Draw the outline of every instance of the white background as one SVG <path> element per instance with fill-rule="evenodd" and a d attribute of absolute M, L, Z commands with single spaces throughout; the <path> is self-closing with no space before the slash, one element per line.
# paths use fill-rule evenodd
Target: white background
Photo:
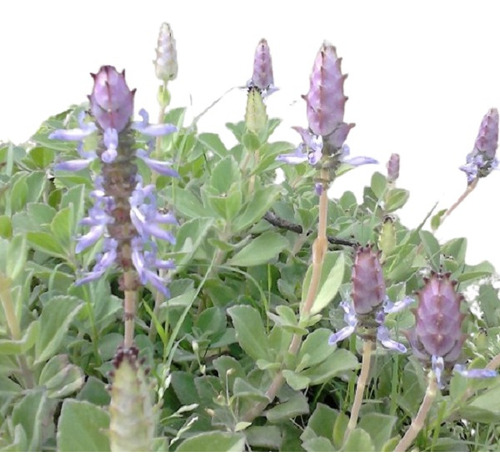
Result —
<path fill-rule="evenodd" d="M 34 1 L 1 2 L 0 13 L 0 141 L 25 142 L 45 118 L 85 100 L 93 85 L 89 74 L 105 63 L 126 69 L 129 86 L 137 88 L 136 104 L 156 116 L 156 80 L 152 63 L 160 23 L 169 21 L 177 41 L 180 74 L 171 86 L 173 106 L 187 106 L 193 117 L 232 87 L 244 85 L 251 76 L 255 46 L 263 36 L 271 47 L 276 85 L 282 90 L 268 99 L 268 114 L 285 119 L 274 139 L 284 139 L 298 143 L 298 136 L 288 128 L 293 125 L 306 126 L 305 107 L 300 95 L 307 92 L 309 75 L 317 51 L 325 38 L 336 46 L 343 59 L 343 71 L 349 74 L 345 88 L 348 97 L 345 120 L 357 123 L 348 140 L 353 155 L 369 155 L 382 162 L 378 169 L 384 173 L 386 160 L 395 151 L 403 158 L 399 185 L 411 191 L 410 203 L 399 213 L 405 225 L 416 226 L 438 200 L 440 209 L 450 206 L 466 188 L 466 178 L 458 169 L 472 149 L 480 121 L 490 107 L 500 107 L 500 3 L 493 1 L 295 1 L 146 0 L 138 1 Z M 499 235 L 500 173 L 495 173 L 480 182 L 477 188 L 436 234 L 442 241 L 457 236 L 469 237 L 469 264 L 488 259 L 500 267 Z M 199 122 L 202 131 L 222 132 L 227 145 L 232 145 L 231 134 L 224 132 L 224 122 L 243 119 L 246 92 L 234 89 Z M 367 166 L 337 180 L 336 196 L 348 188 L 359 194 L 375 168 Z"/>

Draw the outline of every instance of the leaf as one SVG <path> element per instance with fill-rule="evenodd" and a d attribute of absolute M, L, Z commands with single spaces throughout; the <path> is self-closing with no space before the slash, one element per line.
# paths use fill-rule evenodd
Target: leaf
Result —
<path fill-rule="evenodd" d="M 301 374 L 310 378 L 311 380 L 311 385 L 322 384 L 333 378 L 335 376 L 346 371 L 355 370 L 359 364 L 357 357 L 350 352 L 344 349 L 337 349 L 333 354 L 320 364 L 302 371 Z"/>
<path fill-rule="evenodd" d="M 52 233 L 53 237 L 57 240 L 66 251 L 64 252 L 69 253 L 70 251 L 70 246 L 73 240 L 73 209 L 72 204 L 70 207 L 62 208 L 55 216 L 50 226 Z"/>
<path fill-rule="evenodd" d="M 442 209 L 432 216 L 430 224 L 433 231 L 437 230 L 441 224 L 441 220 L 444 215 L 447 211 L 447 209 Z"/>
<path fill-rule="evenodd" d="M 440 264 L 440 246 L 438 241 L 433 234 L 427 231 L 421 230 L 419 233 L 420 238 L 425 250 L 427 256 L 430 262 L 435 270 L 439 270 Z"/>
<path fill-rule="evenodd" d="M 64 401 L 61 412 L 58 425 L 57 441 L 58 451 L 63 452 L 109 452 L 110 449 L 108 437 L 106 431 L 109 427 L 109 416 L 105 410 L 93 404 L 86 402 L 69 399 Z"/>
<path fill-rule="evenodd" d="M 268 400 L 265 393 L 253 386 L 248 382 L 241 378 L 236 378 L 233 387 L 233 392 L 234 398 L 250 398 L 254 402 L 260 402 Z"/>
<path fill-rule="evenodd" d="M 268 341 L 261 316 L 257 310 L 250 306 L 241 305 L 239 306 L 234 306 L 228 309 L 228 313 L 231 318 L 236 331 L 236 337 L 243 350 L 251 357 L 255 360 L 262 359 L 266 361 L 269 357 Z"/>
<path fill-rule="evenodd" d="M 176 234 L 176 244 L 174 250 L 176 253 L 180 253 L 179 257 L 176 260 L 177 265 L 181 267 L 187 264 L 192 259 L 195 257 L 197 250 L 206 239 L 207 234 L 213 225 L 214 219 L 212 218 L 195 218 L 184 223 L 178 230 Z"/>
<path fill-rule="evenodd" d="M 79 367 L 70 363 L 69 362 L 67 355 L 61 354 L 53 357 L 46 363 L 41 372 L 38 384 L 45 387 L 48 391 L 49 398 L 57 398 L 64 397 L 73 393 L 81 388 L 84 383 L 84 375 L 83 370 Z"/>
<path fill-rule="evenodd" d="M 252 447 L 257 447 L 278 450 L 280 449 L 283 441 L 283 436 L 279 427 L 274 425 L 257 426 L 248 427 L 245 432 L 247 441 Z"/>
<path fill-rule="evenodd" d="M 289 246 L 288 240 L 284 237 L 277 233 L 271 232 L 267 232 L 262 234 L 252 241 L 229 260 L 229 264 L 236 266 L 253 266 L 262 264 L 267 262 L 273 258 L 279 255 L 279 253 Z"/>
<path fill-rule="evenodd" d="M 307 377 L 293 371 L 284 369 L 282 373 L 288 385 L 292 388 L 297 391 L 303 390 L 309 386 L 311 380 Z"/>
<path fill-rule="evenodd" d="M 345 259 L 343 253 L 339 252 L 327 252 L 323 264 L 319 286 L 315 300 L 308 316 L 314 315 L 318 313 L 330 303 L 336 295 L 343 281 L 345 266 Z M 303 306 L 306 299 L 309 288 L 312 272 L 312 264 L 308 270 L 305 277 L 302 292 L 301 315 L 302 315 Z"/>
<path fill-rule="evenodd" d="M 500 421 L 500 383 L 497 383 L 497 385 L 489 389 L 475 398 L 474 400 L 460 410 L 460 415 L 471 421 L 476 422 L 491 423 Z"/>
<path fill-rule="evenodd" d="M 375 448 L 373 443 L 368 433 L 363 430 L 359 428 L 355 428 L 350 434 L 348 438 L 341 451 L 348 452 L 374 452 Z"/>
<path fill-rule="evenodd" d="M 386 442 L 391 438 L 394 426 L 397 420 L 397 417 L 376 413 L 369 413 L 364 415 L 363 416 L 358 425 L 362 429 L 369 434 L 376 451 L 381 451 Z"/>
<path fill-rule="evenodd" d="M 334 447 L 331 442 L 327 438 L 323 437 L 316 437 L 306 441 L 302 443 L 303 448 L 308 452 L 334 452 L 336 451 Z"/>
<path fill-rule="evenodd" d="M 279 422 L 279 421 L 292 419 L 300 415 L 309 413 L 309 405 L 306 397 L 301 393 L 296 393 L 288 400 L 272 408 L 266 412 L 267 419 L 271 422 Z"/>
<path fill-rule="evenodd" d="M 40 251 L 49 255 L 64 259 L 67 257 L 65 250 L 62 246 L 50 233 L 44 232 L 28 232 L 27 237 L 28 241 L 33 248 L 34 249 Z"/>
<path fill-rule="evenodd" d="M 234 183 L 238 184 L 241 180 L 241 174 L 238 165 L 232 156 L 228 156 L 217 163 L 212 170 L 210 177 L 210 187 L 214 189 L 217 194 L 225 194 L 229 192 L 229 190 Z"/>
<path fill-rule="evenodd" d="M 378 172 L 376 172 L 372 175 L 371 182 L 371 188 L 373 192 L 377 199 L 382 199 L 384 195 L 386 188 L 387 184 L 387 180 L 385 176 Z"/>
<path fill-rule="evenodd" d="M 385 199 L 385 211 L 388 213 L 394 212 L 404 206 L 408 200 L 409 196 L 409 192 L 404 189 L 392 189 L 387 192 Z"/>
<path fill-rule="evenodd" d="M 43 308 L 40 318 L 40 335 L 35 346 L 35 354 L 36 364 L 47 360 L 57 352 L 62 343 L 70 324 L 81 309 L 84 304 L 81 300 L 71 296 L 58 296 L 49 300 Z"/>
<path fill-rule="evenodd" d="M 196 435 L 185 440 L 180 444 L 176 451 L 179 452 L 243 452 L 245 447 L 245 437 L 241 434 L 236 434 L 214 431 L 216 432 L 208 432 Z"/>
<path fill-rule="evenodd" d="M 335 350 L 335 346 L 329 345 L 328 340 L 332 332 L 328 329 L 324 328 L 319 328 L 309 334 L 304 341 L 299 351 L 298 358 L 297 371 L 302 371 L 302 370 L 318 364 L 327 359 Z"/>
<path fill-rule="evenodd" d="M 39 321 L 33 321 L 28 327 L 20 340 L 0 340 L 0 355 L 16 355 L 26 353 L 35 343 L 38 337 L 39 333 Z"/>
<path fill-rule="evenodd" d="M 239 214 L 236 217 L 232 223 L 232 229 L 234 233 L 238 233 L 249 227 L 260 220 L 271 207 L 273 203 L 279 194 L 279 186 L 269 186 L 257 190 L 249 201 Z"/>
<path fill-rule="evenodd" d="M 226 157 L 229 153 L 218 135 L 213 133 L 203 133 L 198 136 L 199 142 L 203 144 L 207 148 L 220 158 Z"/>
<path fill-rule="evenodd" d="M 317 437 L 323 437 L 327 439 L 332 439 L 335 423 L 339 413 L 333 409 L 323 404 L 318 403 L 313 413 L 310 417 L 307 426 L 301 436 L 301 440 L 305 441 L 313 439 Z"/>
<path fill-rule="evenodd" d="M 22 387 L 18 384 L 6 376 L 0 374 L 0 397 L 14 395 L 22 393 Z"/>
<path fill-rule="evenodd" d="M 44 430 L 50 425 L 51 409 L 45 392 L 41 390 L 35 390 L 27 393 L 20 402 L 15 405 L 12 414 L 12 421 L 13 425 L 21 425 L 27 437 L 29 451 L 40 451 L 42 442 L 44 437 Z"/>
<path fill-rule="evenodd" d="M 206 217 L 218 217 L 213 211 L 202 204 L 200 200 L 189 188 L 185 189 L 181 188 L 175 188 L 175 192 L 172 188 L 167 188 L 165 191 L 169 197 L 174 208 L 179 212 L 189 218 Z"/>

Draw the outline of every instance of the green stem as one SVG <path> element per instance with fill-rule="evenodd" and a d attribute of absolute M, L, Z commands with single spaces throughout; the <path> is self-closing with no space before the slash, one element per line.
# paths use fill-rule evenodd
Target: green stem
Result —
<path fill-rule="evenodd" d="M 365 340 L 363 346 L 363 351 L 361 371 L 357 381 L 355 396 L 351 411 L 350 417 L 344 436 L 344 440 L 347 440 L 350 434 L 356 427 L 359 416 L 360 409 L 362 404 L 365 388 L 368 382 L 371 365 L 371 356 L 374 349 L 374 342 L 370 340 Z"/>
<path fill-rule="evenodd" d="M 480 178 L 476 178 L 467 188 L 465 191 L 459 198 L 446 212 L 441 219 L 440 224 L 441 226 L 443 222 L 454 210 L 455 210 L 476 187 L 478 183 L 479 179 Z"/>
<path fill-rule="evenodd" d="M 14 303 L 13 302 L 10 284 L 10 280 L 2 275 L 0 275 L 0 298 L 4 311 L 9 331 L 12 339 L 17 341 L 22 338 L 21 329 L 18 318 L 15 313 Z M 28 389 L 33 388 L 35 384 L 34 381 L 33 374 L 28 366 L 27 360 L 24 354 L 17 355 L 18 362 L 25 385 Z"/>
<path fill-rule="evenodd" d="M 302 311 L 301 317 L 307 320 L 310 316 L 310 314 L 318 289 L 322 271 L 323 263 L 327 248 L 328 242 L 326 235 L 328 210 L 328 202 L 327 189 L 323 185 L 319 201 L 319 209 L 318 234 L 313 244 L 312 253 L 312 271 L 311 280 Z M 267 400 L 257 404 L 245 414 L 243 420 L 247 422 L 253 421 L 256 417 L 260 415 L 270 402 L 272 402 L 283 385 L 285 381 L 281 368 L 276 374 L 266 393 Z M 291 355 L 296 355 L 300 348 L 302 340 L 302 336 L 298 334 L 294 334 L 288 350 Z M 324 182 L 328 182 L 329 176 L 328 170 L 322 169 L 320 172 L 320 179 Z"/>
<path fill-rule="evenodd" d="M 431 369 L 428 376 L 428 384 L 424 398 L 417 414 L 413 420 L 408 430 L 396 447 L 394 451 L 397 452 L 404 452 L 410 447 L 416 437 L 423 427 L 427 416 L 437 394 L 438 389 L 435 374 Z"/>
<path fill-rule="evenodd" d="M 124 348 L 129 348 L 133 346 L 134 340 L 134 330 L 135 318 L 137 314 L 137 289 L 132 289 L 136 284 L 136 276 L 135 271 L 129 270 L 124 273 Z"/>

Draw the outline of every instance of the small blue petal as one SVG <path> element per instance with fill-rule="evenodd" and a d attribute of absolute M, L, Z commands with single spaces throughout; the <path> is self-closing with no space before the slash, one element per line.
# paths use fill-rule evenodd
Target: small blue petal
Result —
<path fill-rule="evenodd" d="M 54 170 L 61 171 L 79 171 L 86 168 L 91 164 L 91 160 L 87 159 L 77 159 L 58 163 L 54 166 Z"/>
<path fill-rule="evenodd" d="M 152 159 L 148 157 L 144 157 L 137 153 L 136 155 L 145 162 L 146 165 L 151 169 L 161 175 L 169 176 L 174 177 L 180 177 L 179 173 L 171 167 L 171 163 L 167 161 L 161 161 Z"/>
<path fill-rule="evenodd" d="M 329 345 L 333 345 L 347 338 L 353 334 L 355 330 L 355 326 L 347 326 L 338 331 L 339 332 L 334 333 L 330 336 L 328 341 Z"/>
<path fill-rule="evenodd" d="M 384 325 L 380 325 L 377 330 L 377 338 L 385 348 L 393 350 L 403 354 L 407 352 L 407 350 L 405 346 L 391 339 L 389 335 L 389 331 Z"/>
<path fill-rule="evenodd" d="M 275 159 L 278 161 L 294 165 L 300 164 L 309 160 L 306 154 L 290 153 L 292 154 L 286 154 L 280 155 Z"/>
<path fill-rule="evenodd" d="M 358 166 L 368 164 L 378 164 L 378 161 L 371 157 L 357 156 L 358 157 L 347 158 L 343 158 L 342 161 L 344 164 L 348 164 L 348 165 L 357 167 Z"/>
<path fill-rule="evenodd" d="M 499 374 L 495 370 L 485 369 L 474 369 L 468 370 L 462 365 L 458 364 L 454 366 L 454 370 L 462 376 L 468 378 L 490 378 L 495 377 Z"/>
<path fill-rule="evenodd" d="M 105 229 L 105 225 L 98 225 L 91 227 L 90 231 L 86 234 L 79 238 L 75 250 L 76 255 L 81 252 L 85 249 L 95 244 L 104 233 Z"/>

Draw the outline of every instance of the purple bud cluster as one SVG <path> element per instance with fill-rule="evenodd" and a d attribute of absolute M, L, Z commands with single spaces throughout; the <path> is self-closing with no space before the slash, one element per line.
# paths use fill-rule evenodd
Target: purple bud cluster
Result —
<path fill-rule="evenodd" d="M 248 89 L 257 88 L 263 98 L 276 91 L 277 89 L 274 85 L 273 69 L 272 64 L 272 60 L 269 47 L 267 42 L 265 39 L 261 39 L 255 51 L 253 71 L 252 78 L 247 83 Z"/>
<path fill-rule="evenodd" d="M 440 385 L 443 372 L 454 368 L 461 355 L 464 342 L 467 334 L 462 333 L 462 323 L 465 316 L 461 312 L 460 307 L 463 297 L 456 289 L 457 281 L 452 281 L 449 274 L 432 273 L 431 277 L 426 279 L 424 287 L 418 294 L 418 307 L 413 311 L 416 319 L 416 324 L 414 328 L 406 333 L 414 354 L 425 365 L 432 368 Z M 464 376 L 473 377 L 488 377 L 497 375 L 494 371 L 486 370 L 474 370 L 468 371 L 459 365 L 457 371 Z"/>
<path fill-rule="evenodd" d="M 459 168 L 466 173 L 468 185 L 470 185 L 479 178 L 488 176 L 491 171 L 498 168 L 498 160 L 495 155 L 498 147 L 499 124 L 499 114 L 497 109 L 494 108 L 489 110 L 483 118 L 475 143 L 473 151 L 467 157 L 465 165 Z"/>
<path fill-rule="evenodd" d="M 341 73 L 341 59 L 337 55 L 335 47 L 328 43 L 324 42 L 316 57 L 310 79 L 310 87 L 308 93 L 304 96 L 309 128 L 305 129 L 300 127 L 293 127 L 301 136 L 302 142 L 294 152 L 278 156 L 277 160 L 290 164 L 299 164 L 305 162 L 315 166 L 325 157 L 330 160 L 334 160 L 334 169 L 341 163 L 345 163 L 354 166 L 378 163 L 372 158 L 361 156 L 348 159 L 349 149 L 344 143 L 353 125 L 344 122 L 345 105 L 347 98 L 344 93 L 344 83 L 347 76 Z"/>
<path fill-rule="evenodd" d="M 412 298 L 406 298 L 402 301 L 393 304 L 386 295 L 386 287 L 378 253 L 373 250 L 371 246 L 357 247 L 351 278 L 352 286 L 351 303 L 345 302 L 341 304 L 345 314 L 344 318 L 347 326 L 330 336 L 329 343 L 336 344 L 356 332 L 363 338 L 369 340 L 378 340 L 384 347 L 395 350 L 401 353 L 406 353 L 406 347 L 390 338 L 389 331 L 385 325 L 385 318 L 387 314 L 399 312 L 413 302 Z"/>
<path fill-rule="evenodd" d="M 94 268 L 76 282 L 81 284 L 98 279 L 114 264 L 126 271 L 134 268 L 138 276 L 136 283 L 150 283 L 167 297 L 168 289 L 164 281 L 157 274 L 158 270 L 173 269 L 173 262 L 157 258 L 158 248 L 156 240 L 161 239 L 173 244 L 176 240 L 162 225 L 176 224 L 175 218 L 169 213 L 164 214 L 158 211 L 154 186 L 143 186 L 135 160 L 140 159 L 155 172 L 168 176 L 178 175 L 169 162 L 152 159 L 150 155 L 154 148 L 154 138 L 176 131 L 175 127 L 168 124 L 150 124 L 146 111 L 140 111 L 142 122 L 132 122 L 135 90 L 130 90 L 125 80 L 125 72 L 119 73 L 111 66 L 103 66 L 97 74 L 92 74 L 94 85 L 89 100 L 91 114 L 95 122 L 86 122 L 84 113 L 79 118 L 80 128 L 69 130 L 56 130 L 49 138 L 77 142 L 80 159 L 58 163 L 57 170 L 77 171 L 88 166 L 99 157 L 101 162 L 100 174 L 94 180 L 95 190 L 90 194 L 95 203 L 81 223 L 89 228 L 88 232 L 78 239 L 75 251 L 79 253 L 93 245 L 103 238 L 102 252 L 98 255 Z M 96 152 L 84 150 L 84 139 L 95 133 L 99 136 L 99 148 Z M 135 145 L 134 130 L 149 138 L 145 150 Z"/>

